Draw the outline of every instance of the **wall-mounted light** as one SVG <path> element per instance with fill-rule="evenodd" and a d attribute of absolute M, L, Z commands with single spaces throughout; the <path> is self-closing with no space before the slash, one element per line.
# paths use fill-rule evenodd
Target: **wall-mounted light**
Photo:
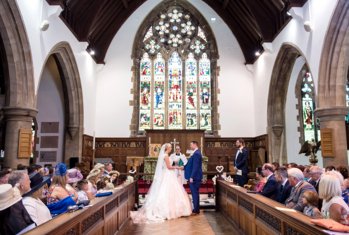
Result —
<path fill-rule="evenodd" d="M 210 18 L 211 22 L 215 22 L 216 20 L 216 18 L 214 17 L 212 17 Z"/>
<path fill-rule="evenodd" d="M 40 26 L 40 30 L 42 31 L 46 31 L 49 27 L 49 21 L 47 20 L 43 20 Z"/>
<path fill-rule="evenodd" d="M 261 55 L 260 51 L 256 51 L 255 54 L 256 58 L 257 57 Z"/>
<path fill-rule="evenodd" d="M 293 16 L 292 15 L 290 11 L 288 11 L 285 13 L 289 16 Z"/>
<path fill-rule="evenodd" d="M 305 21 L 304 24 L 304 28 L 306 32 L 311 32 L 313 29 L 312 23 L 309 21 Z"/>
<path fill-rule="evenodd" d="M 90 49 L 89 52 L 90 55 L 93 56 L 95 55 L 95 51 L 92 49 Z"/>

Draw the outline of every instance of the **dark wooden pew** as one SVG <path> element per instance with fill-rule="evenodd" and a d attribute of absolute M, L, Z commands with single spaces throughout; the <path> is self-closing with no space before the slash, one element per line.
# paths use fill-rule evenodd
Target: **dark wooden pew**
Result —
<path fill-rule="evenodd" d="M 62 214 L 51 220 L 26 233 L 30 235 L 47 234 L 53 235 L 74 234 L 101 234 L 105 235 L 116 234 L 127 224 L 129 217 L 129 211 L 133 209 L 135 202 L 135 194 L 136 186 L 135 182 L 130 184 L 122 186 L 122 188 L 114 190 L 113 195 L 106 197 L 97 198 L 91 201 L 91 206 L 74 212 Z"/>
<path fill-rule="evenodd" d="M 217 181 L 216 204 L 216 208 L 226 216 L 236 227 L 240 229 L 241 234 L 254 235 L 267 235 L 280 234 L 289 235 L 293 234 L 298 235 L 315 235 L 327 234 L 320 228 L 310 223 L 310 218 L 299 212 L 288 211 L 286 207 L 279 203 L 263 196 L 256 194 L 247 193 L 245 189 L 231 184 L 225 181 L 219 180 Z"/>

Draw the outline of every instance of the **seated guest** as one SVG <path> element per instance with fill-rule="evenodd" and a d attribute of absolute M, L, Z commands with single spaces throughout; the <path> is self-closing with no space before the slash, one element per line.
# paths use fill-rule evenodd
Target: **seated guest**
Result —
<path fill-rule="evenodd" d="M 305 166 L 303 172 L 304 176 L 304 180 L 308 182 L 311 180 L 310 171 L 310 166 Z"/>
<path fill-rule="evenodd" d="M 305 206 L 304 210 L 303 211 L 304 214 L 312 218 L 319 219 L 317 218 L 322 218 L 322 216 L 320 210 L 316 207 L 318 207 L 318 195 L 316 192 L 310 191 L 306 191 L 303 195 L 303 203 Z"/>
<path fill-rule="evenodd" d="M 266 182 L 266 176 L 265 178 L 262 174 L 262 167 L 257 167 L 256 172 L 256 174 L 257 182 L 255 186 L 254 191 L 259 192 L 261 192 L 262 191 L 264 186 Z"/>
<path fill-rule="evenodd" d="M 324 218 L 329 218 L 343 224 L 348 224 L 347 218 L 349 214 L 349 208 L 341 196 L 342 192 L 340 181 L 335 175 L 325 173 L 321 178 L 319 186 L 319 197 L 323 199 L 323 203 L 322 207 L 321 212 Z"/>
<path fill-rule="evenodd" d="M 30 191 L 30 180 L 26 170 L 18 170 L 12 172 L 9 177 L 8 183 L 12 185 L 12 187 L 17 187 L 22 195 Z"/>
<path fill-rule="evenodd" d="M 284 204 L 285 204 L 286 199 L 288 198 L 291 192 L 292 188 L 288 180 L 288 176 L 287 169 L 286 167 L 279 167 L 275 172 L 275 177 L 278 183 L 278 191 L 276 200 L 281 203 Z"/>
<path fill-rule="evenodd" d="M 77 204 L 74 202 L 77 200 L 77 196 L 76 192 L 70 192 L 67 188 L 67 182 L 66 184 L 67 178 L 66 176 L 67 172 L 66 165 L 63 163 L 59 163 L 55 168 L 54 176 L 53 176 L 50 188 L 49 189 L 47 197 L 47 205 L 52 215 L 57 215 L 63 213 L 67 211 L 69 206 Z"/>
<path fill-rule="evenodd" d="M 88 191 L 88 181 L 84 179 L 77 183 L 78 195 L 78 203 L 82 201 L 90 200 L 94 198 L 92 194 Z"/>
<path fill-rule="evenodd" d="M 266 182 L 260 194 L 271 199 L 276 200 L 277 194 L 278 184 L 273 173 L 274 171 L 272 164 L 266 163 L 262 166 L 262 174 L 265 178 L 266 176 Z"/>
<path fill-rule="evenodd" d="M 105 164 L 105 169 L 103 173 L 103 176 L 109 176 L 110 172 L 113 170 L 113 166 L 111 162 L 109 162 Z"/>
<path fill-rule="evenodd" d="M 321 168 L 318 166 L 311 166 L 310 169 L 310 180 L 308 182 L 314 186 L 317 192 L 318 192 L 319 187 L 319 183 L 321 176 L 323 172 L 322 168 Z"/>
<path fill-rule="evenodd" d="M 27 211 L 23 205 L 21 196 L 17 187 L 13 187 L 9 184 L 2 184 L 0 187 L 0 234 L 20 234 L 24 233 L 28 231 L 36 226 Z"/>
<path fill-rule="evenodd" d="M 31 218 L 36 224 L 38 226 L 52 219 L 52 217 L 49 210 L 46 205 L 42 202 L 43 193 L 43 189 L 44 187 L 50 179 L 49 177 L 45 177 L 45 178 L 38 172 L 34 172 L 30 177 L 30 184 L 31 190 L 27 193 L 23 195 L 23 204 L 26 209 L 28 212 Z"/>
<path fill-rule="evenodd" d="M 109 172 L 109 176 L 110 176 L 109 182 L 113 184 L 114 186 L 114 187 L 118 185 L 119 183 L 118 184 L 118 179 L 120 175 L 121 174 L 117 171 L 115 170 L 113 170 Z"/>
<path fill-rule="evenodd" d="M 87 177 L 87 179 L 89 187 L 89 191 L 93 196 L 96 195 L 97 191 L 97 183 L 99 180 L 99 178 L 101 171 L 97 169 L 93 169 Z"/>
<path fill-rule="evenodd" d="M 288 164 L 288 168 L 297 168 L 298 166 L 299 165 L 293 162 Z"/>
<path fill-rule="evenodd" d="M 75 168 L 74 168 L 67 170 L 67 183 L 71 185 L 73 187 L 75 187 L 75 184 L 79 181 L 83 179 L 83 176 L 79 170 Z"/>
<path fill-rule="evenodd" d="M 280 166 L 281 165 L 277 162 L 273 162 L 272 165 L 275 173 L 275 170 L 279 168 Z"/>
<path fill-rule="evenodd" d="M 294 209 L 298 211 L 303 212 L 305 206 L 302 199 L 305 192 L 308 191 L 312 191 L 316 192 L 315 188 L 309 183 L 305 181 L 304 182 L 304 177 L 303 173 L 300 169 L 296 168 L 291 168 L 289 169 L 288 170 L 288 179 L 290 183 L 290 184 L 293 188 L 291 191 L 290 196 L 285 200 L 286 207 Z"/>
<path fill-rule="evenodd" d="M 332 171 L 332 170 L 336 170 L 336 168 L 332 165 L 330 165 L 325 168 L 325 172 Z"/>
<path fill-rule="evenodd" d="M 90 173 L 94 170 L 99 170 L 100 172 L 98 178 L 102 178 L 105 170 L 105 165 L 101 163 L 97 163 L 91 171 Z"/>
<path fill-rule="evenodd" d="M 7 168 L 6 168 L 0 171 L 0 185 L 3 184 L 8 184 L 8 179 L 11 172 L 11 169 Z"/>

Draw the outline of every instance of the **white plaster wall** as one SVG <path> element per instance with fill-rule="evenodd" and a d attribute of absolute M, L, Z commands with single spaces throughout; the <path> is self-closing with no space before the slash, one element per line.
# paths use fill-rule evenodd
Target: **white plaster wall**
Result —
<path fill-rule="evenodd" d="M 298 164 L 305 165 L 309 165 L 309 159 L 303 154 L 299 154 L 299 149 L 300 151 L 301 146 L 299 142 L 300 134 L 298 131 L 300 124 L 299 120 L 297 120 L 297 116 L 299 115 L 299 111 L 295 108 L 298 103 L 298 99 L 296 98 L 295 89 L 300 71 L 305 63 L 304 57 L 299 57 L 296 61 L 293 68 L 290 79 L 287 93 L 286 102 L 285 118 L 286 128 L 285 127 L 286 140 L 287 158 L 288 156 L 287 162 L 294 162 Z M 318 151 L 317 155 L 319 160 L 318 165 L 323 167 L 323 160 L 321 156 L 321 151 Z"/>
<path fill-rule="evenodd" d="M 267 108 L 269 85 L 272 72 L 276 57 L 283 43 L 288 43 L 293 45 L 302 52 L 307 61 L 314 78 L 315 92 L 317 91 L 318 78 L 320 57 L 322 50 L 324 40 L 329 23 L 336 5 L 337 5 L 337 0 L 309 0 L 304 6 L 303 8 L 292 8 L 297 14 L 287 25 L 272 43 L 268 43 L 272 51 L 265 51 L 254 64 L 254 82 L 255 106 L 256 120 L 255 118 L 256 135 L 265 134 L 267 125 Z M 313 25 L 313 32 L 306 32 L 303 26 L 303 22 L 309 20 L 310 20 Z"/>
<path fill-rule="evenodd" d="M 148 0 L 140 8 L 136 10 L 120 29 L 114 38 L 111 44 L 105 59 L 106 65 L 98 71 L 97 99 L 96 104 L 96 136 L 102 136 L 106 137 L 117 136 L 129 136 L 130 132 L 129 127 L 133 109 L 128 102 L 134 98 L 130 92 L 132 86 L 131 79 L 131 69 L 132 65 L 131 54 L 136 33 L 143 20 L 160 1 L 158 0 Z M 224 22 L 214 11 L 201 1 L 197 0 L 193 0 L 189 2 L 196 7 L 204 16 L 209 23 L 215 35 L 217 41 L 220 58 L 217 65 L 220 66 L 220 74 L 218 78 L 218 87 L 220 90 L 218 97 L 220 103 L 218 110 L 220 117 L 221 130 L 218 132 L 222 137 L 241 136 L 255 136 L 254 118 L 255 114 L 253 109 L 254 105 L 253 82 L 252 74 L 246 70 L 243 54 L 234 36 Z M 218 19 L 214 22 L 209 21 L 212 16 Z"/>
<path fill-rule="evenodd" d="M 38 101 L 37 105 L 39 111 L 37 115 L 37 120 L 38 128 L 37 137 L 41 138 L 43 136 L 57 136 L 57 134 L 51 133 L 41 133 L 41 122 L 59 122 L 58 144 L 58 148 L 47 148 L 41 149 L 40 145 L 41 141 L 36 145 L 36 151 L 57 151 L 57 157 L 55 162 L 62 162 L 63 156 L 64 114 L 64 97 L 62 87 L 62 82 L 58 71 L 57 66 L 53 58 L 51 57 L 44 68 L 42 74 L 42 78 L 38 90 Z M 39 158 L 37 162 L 43 165 L 46 163 L 53 163 L 51 162 L 44 162 Z"/>
<path fill-rule="evenodd" d="M 92 135 L 94 130 L 95 116 L 95 95 L 96 77 L 95 75 L 96 65 L 90 55 L 85 50 L 88 44 L 79 42 L 59 17 L 58 17 L 62 9 L 58 6 L 49 6 L 45 0 L 16 0 L 22 16 L 29 40 L 32 57 L 35 83 L 35 89 L 37 93 L 43 68 L 50 52 L 52 48 L 60 42 L 68 42 L 72 49 L 76 60 L 81 80 L 81 84 L 83 92 L 84 116 L 84 133 Z M 48 20 L 50 24 L 48 31 L 40 31 L 40 25 L 43 20 Z"/>

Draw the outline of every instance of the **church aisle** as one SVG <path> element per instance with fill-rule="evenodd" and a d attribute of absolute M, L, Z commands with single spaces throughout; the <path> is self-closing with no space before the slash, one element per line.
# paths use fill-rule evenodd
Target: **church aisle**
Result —
<path fill-rule="evenodd" d="M 153 224 L 134 224 L 130 221 L 127 226 L 120 234 L 123 235 L 136 235 L 140 234 L 145 235 L 197 235 L 230 235 L 239 234 L 238 230 L 219 213 L 214 211 L 201 211 L 200 215 L 196 216 L 184 217 L 179 219 L 167 221 L 163 223 Z"/>

